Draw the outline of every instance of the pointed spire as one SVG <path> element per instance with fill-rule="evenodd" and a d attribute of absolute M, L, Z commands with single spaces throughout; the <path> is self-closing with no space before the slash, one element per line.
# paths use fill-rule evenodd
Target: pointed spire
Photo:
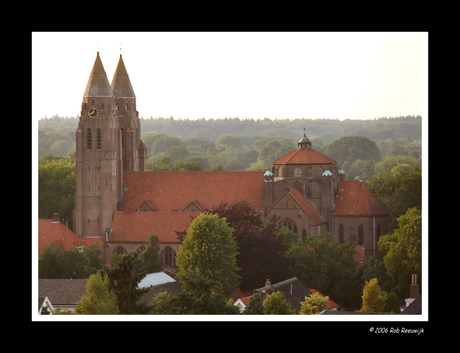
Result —
<path fill-rule="evenodd" d="M 115 97 L 120 98 L 136 98 L 125 66 L 120 52 L 120 58 L 114 75 L 112 80 L 111 87 Z"/>
<path fill-rule="evenodd" d="M 306 136 L 305 127 L 304 130 L 304 135 L 300 141 L 299 139 L 298 145 L 298 149 L 307 149 L 311 148 L 311 144 L 312 145 L 310 141 Z"/>
<path fill-rule="evenodd" d="M 102 62 L 99 55 L 99 50 L 97 56 L 92 69 L 86 88 L 84 92 L 83 97 L 112 97 L 113 93 L 108 81 Z"/>

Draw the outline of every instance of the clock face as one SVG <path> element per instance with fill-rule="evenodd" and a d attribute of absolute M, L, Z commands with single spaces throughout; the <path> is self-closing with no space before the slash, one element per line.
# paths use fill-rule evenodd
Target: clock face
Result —
<path fill-rule="evenodd" d="M 88 112 L 89 117 L 94 118 L 98 115 L 98 111 L 95 107 L 91 107 Z"/>

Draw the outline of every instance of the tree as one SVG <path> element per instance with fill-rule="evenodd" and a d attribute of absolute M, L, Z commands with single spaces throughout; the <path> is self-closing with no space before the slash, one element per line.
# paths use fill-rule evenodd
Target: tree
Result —
<path fill-rule="evenodd" d="M 251 298 L 248 304 L 242 313 L 242 314 L 251 315 L 261 315 L 265 313 L 265 309 L 262 303 L 262 301 L 259 293 L 255 293 Z"/>
<path fill-rule="evenodd" d="M 388 275 L 397 283 L 397 287 L 396 291 L 400 300 L 403 296 L 407 295 L 410 275 L 414 273 L 418 274 L 421 279 L 421 248 L 422 244 L 421 239 L 422 215 L 421 211 L 414 207 L 408 210 L 405 214 L 398 218 L 398 228 L 395 229 L 394 232 L 381 237 L 378 244 L 379 249 L 388 252 L 384 258 L 384 262 Z"/>
<path fill-rule="evenodd" d="M 39 216 L 40 219 L 50 219 L 55 212 L 59 212 L 61 217 L 68 221 L 68 227 L 72 230 L 73 222 L 73 210 L 75 207 L 75 190 L 76 185 L 75 172 L 75 163 L 67 159 L 60 159 L 57 161 L 46 162 L 46 158 L 51 156 L 49 155 L 42 158 L 39 163 L 38 180 Z"/>
<path fill-rule="evenodd" d="M 283 292 L 278 291 L 274 292 L 270 295 L 264 300 L 263 305 L 266 315 L 276 315 L 295 314 L 295 308 L 294 310 L 288 301 L 286 300 Z"/>
<path fill-rule="evenodd" d="M 233 234 L 237 242 L 239 252 L 236 257 L 237 260 L 236 265 L 241 270 L 237 273 L 242 277 L 241 288 L 256 288 L 262 279 L 270 278 L 275 282 L 284 280 L 290 276 L 289 266 L 290 262 L 286 255 L 287 246 L 283 244 L 284 238 L 280 238 L 277 234 L 278 226 L 276 219 L 271 222 L 263 223 L 258 212 L 253 209 L 245 202 L 241 202 L 236 204 L 230 205 L 224 203 L 209 211 L 225 219 L 234 230 Z"/>
<path fill-rule="evenodd" d="M 385 293 L 381 291 L 376 278 L 374 278 L 369 281 L 367 280 L 364 288 L 362 297 L 363 305 L 360 311 L 363 312 L 384 312 L 385 303 L 386 301 L 386 297 Z"/>
<path fill-rule="evenodd" d="M 301 308 L 299 312 L 302 315 L 316 315 L 325 310 L 329 307 L 327 305 L 329 298 L 328 296 L 324 297 L 317 293 L 312 293 L 309 297 L 305 296 L 305 300 L 301 303 Z"/>
<path fill-rule="evenodd" d="M 323 153 L 327 156 L 337 161 L 337 165 L 343 165 L 345 161 L 352 163 L 359 159 L 366 161 L 370 160 L 372 158 L 375 162 L 379 162 L 381 159 L 380 151 L 375 142 L 364 136 L 344 136 L 344 137 L 329 143 L 323 146 Z"/>
<path fill-rule="evenodd" d="M 141 314 L 146 312 L 146 308 L 136 303 L 140 298 L 140 297 L 148 291 L 148 288 L 140 289 L 138 287 L 138 283 L 145 277 L 146 273 L 133 273 L 138 263 L 138 253 L 134 251 L 125 255 L 116 263 L 109 267 L 105 266 L 99 271 L 102 276 L 107 275 L 110 286 L 108 287 L 114 291 L 117 297 L 120 314 Z"/>
<path fill-rule="evenodd" d="M 183 291 L 188 294 L 193 294 L 193 286 L 183 278 L 192 277 L 198 273 L 205 278 L 212 281 L 215 285 L 213 291 L 217 293 L 221 293 L 226 297 L 230 297 L 234 290 L 238 289 L 238 285 L 240 277 L 237 273 L 239 269 L 236 264 L 236 257 L 238 250 L 236 241 L 232 235 L 233 229 L 228 226 L 227 222 L 216 214 L 202 213 L 192 221 L 185 238 L 177 254 L 176 261 L 178 268 L 178 275 L 179 279 L 183 285 Z"/>
<path fill-rule="evenodd" d="M 333 241 L 330 233 L 322 230 L 319 236 L 306 238 L 306 247 L 302 247 L 296 246 L 291 248 L 289 255 L 292 259 L 294 263 L 292 267 L 292 274 L 310 288 L 314 288 L 323 293 L 326 293 L 343 307 L 350 308 L 354 308 L 360 305 L 359 297 L 361 292 L 359 274 L 356 270 L 356 263 L 354 260 L 355 248 L 356 244 L 350 241 L 341 244 L 337 241 Z"/>
<path fill-rule="evenodd" d="M 138 271 L 141 272 L 151 273 L 158 272 L 163 270 L 163 265 L 159 255 L 160 251 L 159 244 L 159 237 L 155 234 L 150 234 L 147 241 L 147 246 L 145 250 L 140 253 L 139 260 Z"/>
<path fill-rule="evenodd" d="M 78 315 L 115 315 L 119 313 L 117 301 L 117 297 L 114 292 L 109 289 L 109 283 L 107 275 L 101 276 L 101 273 L 94 273 L 88 278 L 86 286 L 86 296 L 82 297 L 80 301 L 78 302 L 75 310 Z"/>

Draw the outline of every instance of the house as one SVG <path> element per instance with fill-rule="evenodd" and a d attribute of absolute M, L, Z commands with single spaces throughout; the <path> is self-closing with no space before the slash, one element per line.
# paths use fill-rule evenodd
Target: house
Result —
<path fill-rule="evenodd" d="M 86 245 L 79 237 L 63 224 L 60 221 L 60 213 L 53 213 L 53 219 L 39 219 L 39 224 L 38 222 L 39 230 L 38 234 L 39 240 L 38 257 L 40 258 L 46 249 L 51 245 L 56 246 L 63 251 L 66 251 L 74 248 L 83 247 Z"/>
<path fill-rule="evenodd" d="M 324 297 L 326 296 L 313 289 L 309 289 L 296 277 L 274 284 L 273 284 L 267 279 L 264 287 L 258 288 L 253 290 L 253 294 L 259 293 L 263 302 L 270 295 L 275 292 L 281 291 L 287 301 L 296 312 L 298 314 L 301 307 L 301 303 L 305 301 L 305 297 L 309 297 L 314 293 L 318 293 Z M 239 298 L 234 301 L 234 305 L 239 307 L 240 312 L 244 311 L 252 296 L 250 296 Z M 333 309 L 339 306 L 337 303 L 329 299 L 328 304 L 328 309 Z"/>
<path fill-rule="evenodd" d="M 44 296 L 46 297 L 39 297 L 38 307 L 39 309 L 38 315 L 53 315 L 55 310 L 55 309 L 50 301 L 48 297 Z"/>
<path fill-rule="evenodd" d="M 86 279 L 39 279 L 38 297 L 43 298 L 47 297 L 54 310 L 58 308 L 72 312 L 75 312 L 75 307 L 82 297 L 86 296 Z"/>

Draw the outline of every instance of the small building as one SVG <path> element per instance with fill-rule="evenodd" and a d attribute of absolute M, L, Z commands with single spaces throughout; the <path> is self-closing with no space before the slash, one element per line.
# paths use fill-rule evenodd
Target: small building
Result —
<path fill-rule="evenodd" d="M 86 279 L 39 279 L 38 297 L 43 298 L 47 297 L 52 306 L 54 311 L 59 308 L 63 310 L 68 310 L 71 312 L 75 312 L 75 307 L 82 297 L 86 296 Z"/>

